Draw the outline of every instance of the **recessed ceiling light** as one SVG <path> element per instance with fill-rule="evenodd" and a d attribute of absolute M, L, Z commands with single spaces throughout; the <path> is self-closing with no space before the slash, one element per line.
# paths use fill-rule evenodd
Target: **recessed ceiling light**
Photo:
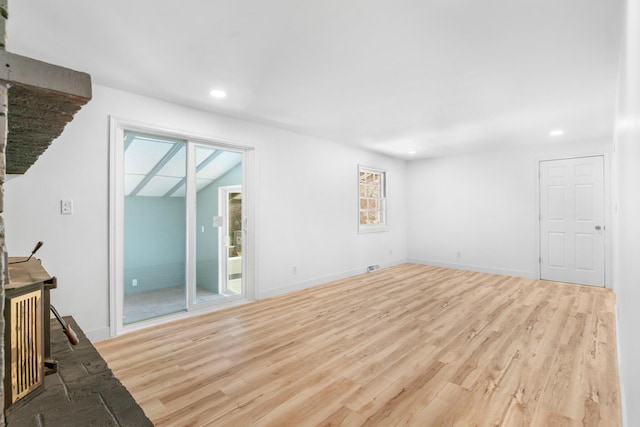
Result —
<path fill-rule="evenodd" d="M 219 89 L 215 89 L 210 91 L 210 95 L 213 97 L 218 98 L 226 98 L 227 95 L 225 91 Z"/>
<path fill-rule="evenodd" d="M 413 155 L 417 153 L 417 151 L 413 150 L 409 151 L 408 150 L 408 154 Z"/>
<path fill-rule="evenodd" d="M 560 129 L 556 129 L 558 130 L 553 130 L 549 132 L 549 135 L 553 137 L 555 137 L 560 136 L 564 134 L 564 131 Z"/>

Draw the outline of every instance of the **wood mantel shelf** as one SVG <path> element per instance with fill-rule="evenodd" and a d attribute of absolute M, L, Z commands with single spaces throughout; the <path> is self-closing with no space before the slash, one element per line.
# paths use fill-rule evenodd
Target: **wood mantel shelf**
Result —
<path fill-rule="evenodd" d="M 9 265 L 8 264 L 9 273 L 9 280 L 5 285 L 5 289 L 8 290 L 15 289 L 41 282 L 51 281 L 53 278 L 43 267 L 38 259 L 32 258 L 25 262 L 24 262 L 28 257 L 8 257 Z"/>
<path fill-rule="evenodd" d="M 6 149 L 6 174 L 24 174 L 37 159 L 62 132 L 67 123 L 71 121 L 76 112 L 92 98 L 91 78 L 89 74 L 58 66 L 4 51 L 0 51 L 0 83 L 9 84 L 8 97 L 8 141 Z"/>

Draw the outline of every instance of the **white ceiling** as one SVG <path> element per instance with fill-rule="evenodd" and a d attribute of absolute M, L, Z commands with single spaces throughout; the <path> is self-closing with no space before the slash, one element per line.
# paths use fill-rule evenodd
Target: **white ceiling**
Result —
<path fill-rule="evenodd" d="M 91 1 L 83 0 L 9 0 L 9 51 L 90 73 L 95 83 L 206 110 L 255 121 L 407 159 L 409 150 L 417 150 L 417 158 L 518 145 L 550 143 L 549 130 L 563 128 L 565 142 L 612 136 L 622 5 L 622 0 L 128 0 Z M 225 100 L 208 96 L 212 88 L 222 88 L 229 94 Z"/>

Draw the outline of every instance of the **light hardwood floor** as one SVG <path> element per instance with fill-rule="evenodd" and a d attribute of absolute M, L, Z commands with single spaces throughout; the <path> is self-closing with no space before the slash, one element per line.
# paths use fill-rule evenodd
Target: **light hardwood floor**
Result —
<path fill-rule="evenodd" d="M 128 334 L 95 345 L 156 426 L 313 426 L 317 425 L 426 426 L 620 426 L 620 413 L 613 292 L 604 289 L 408 264 Z"/>

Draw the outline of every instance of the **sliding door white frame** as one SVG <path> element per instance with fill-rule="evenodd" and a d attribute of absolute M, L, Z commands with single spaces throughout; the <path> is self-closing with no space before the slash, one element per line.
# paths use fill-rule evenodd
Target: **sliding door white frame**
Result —
<path fill-rule="evenodd" d="M 255 159 L 253 147 L 246 146 L 218 139 L 186 134 L 150 124 L 121 119 L 111 116 L 110 121 L 110 173 L 109 234 L 109 275 L 110 335 L 113 337 L 129 331 L 227 306 L 255 298 L 255 226 L 255 206 L 254 197 L 255 177 L 254 173 Z M 124 192 L 124 131 L 134 131 L 187 140 L 187 182 L 195 182 L 195 169 L 194 150 L 196 145 L 203 145 L 242 153 L 243 199 L 243 295 L 222 299 L 218 302 L 194 304 L 195 254 L 195 208 L 196 194 L 194 185 L 187 185 L 186 208 L 187 237 L 186 242 L 187 259 L 186 276 L 186 311 L 130 324 L 124 324 Z"/>

